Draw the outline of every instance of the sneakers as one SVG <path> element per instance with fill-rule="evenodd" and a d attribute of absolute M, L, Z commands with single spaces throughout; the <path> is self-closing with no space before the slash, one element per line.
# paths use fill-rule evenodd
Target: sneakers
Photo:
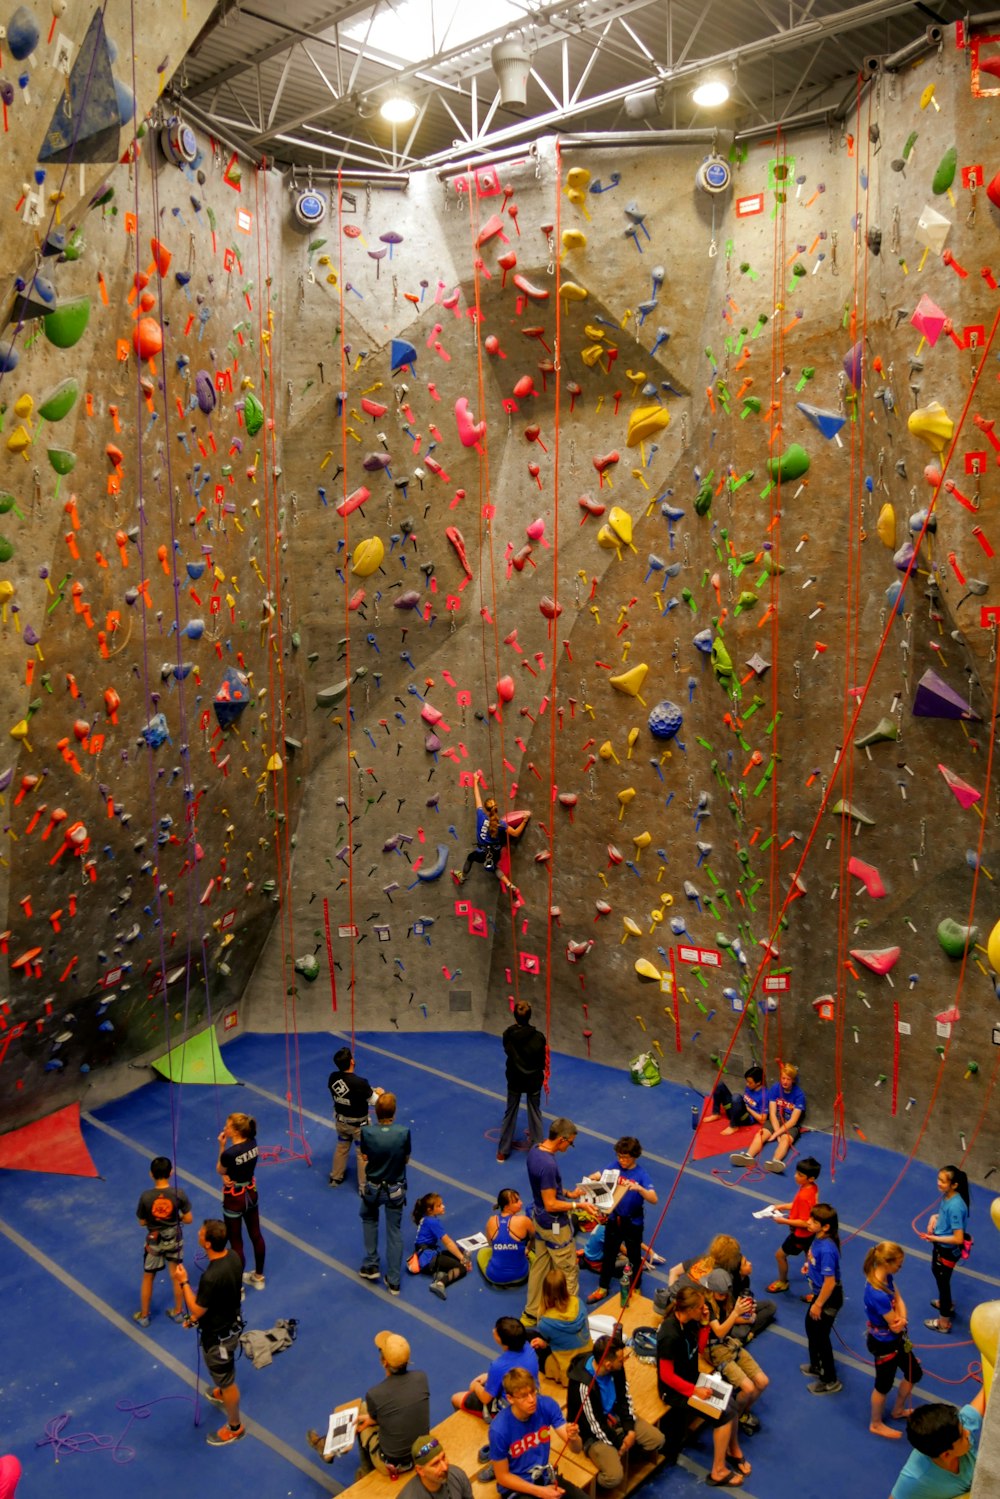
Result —
<path fill-rule="evenodd" d="M 802 1374 L 815 1378 L 819 1376 L 819 1371 L 813 1367 L 810 1363 L 804 1363 L 799 1366 Z"/>
<path fill-rule="evenodd" d="M 224 1407 L 223 1392 L 219 1387 L 214 1387 L 204 1392 L 205 1398 L 212 1403 L 220 1407 Z"/>
<path fill-rule="evenodd" d="M 948 1334 L 952 1331 L 951 1322 L 943 1323 L 937 1318 L 924 1320 L 924 1326 L 928 1329 L 943 1334 Z"/>
<path fill-rule="evenodd" d="M 150 1317 L 141 1313 L 141 1311 L 138 1311 L 133 1314 L 133 1319 L 140 1327 L 147 1328 L 150 1324 Z"/>
<path fill-rule="evenodd" d="M 481 1483 L 490 1483 L 494 1481 L 495 1477 L 494 1466 L 490 1463 L 489 1462 L 474 1475 L 475 1481 Z"/>
<path fill-rule="evenodd" d="M 730 1161 L 731 1165 L 747 1168 L 753 1166 L 754 1162 L 754 1158 L 746 1152 L 735 1152 L 730 1155 Z"/>
<path fill-rule="evenodd" d="M 401 1293 L 399 1285 L 394 1285 L 386 1278 L 383 1282 L 386 1290 L 393 1296 L 399 1296 Z M 378 1278 L 377 1273 L 375 1278 Z"/>
<path fill-rule="evenodd" d="M 505 1163 L 508 1158 L 508 1154 L 498 1152 L 496 1157 L 497 1163 Z"/>
<path fill-rule="evenodd" d="M 763 1169 L 768 1172 L 778 1174 L 783 1174 L 786 1169 L 786 1164 L 785 1160 L 772 1160 L 764 1163 Z"/>
<path fill-rule="evenodd" d="M 378 1266 L 362 1266 L 358 1272 L 359 1276 L 364 1279 L 370 1281 L 379 1281 L 381 1277 L 381 1273 Z"/>
<path fill-rule="evenodd" d="M 447 1295 L 445 1283 L 443 1279 L 436 1277 L 431 1281 L 429 1288 L 430 1292 L 442 1300 L 447 1300 Z"/>
<path fill-rule="evenodd" d="M 243 1276 L 243 1280 L 245 1284 L 259 1291 L 264 1290 L 266 1282 L 264 1274 L 255 1272 L 246 1272 Z"/>
<path fill-rule="evenodd" d="M 842 1382 L 837 1379 L 830 1381 L 824 1381 L 820 1379 L 807 1387 L 810 1393 L 816 1395 L 828 1395 L 841 1392 L 843 1388 Z"/>
<path fill-rule="evenodd" d="M 178 1324 L 182 1324 L 186 1317 L 186 1313 L 183 1309 L 179 1310 L 171 1307 L 166 1313 L 166 1316 L 172 1321 Z"/>
<path fill-rule="evenodd" d="M 599 1287 L 586 1296 L 586 1304 L 597 1304 L 608 1299 L 609 1293 L 606 1289 Z"/>
<path fill-rule="evenodd" d="M 245 1427 L 241 1422 L 239 1427 L 233 1428 L 227 1424 L 217 1431 L 209 1433 L 206 1438 L 208 1444 L 214 1446 L 227 1446 L 243 1438 L 245 1434 Z"/>
<path fill-rule="evenodd" d="M 749 1434 L 753 1434 L 759 1431 L 761 1426 L 760 1419 L 751 1412 L 744 1412 L 739 1417 L 739 1426 L 741 1430 Z"/>
<path fill-rule="evenodd" d="M 480 1463 L 485 1463 L 489 1461 L 490 1455 L 490 1448 L 488 1443 L 485 1443 L 479 1450 L 477 1454 L 477 1458 Z"/>
<path fill-rule="evenodd" d="M 767 1291 L 772 1294 L 780 1292 L 786 1292 L 789 1288 L 789 1282 L 781 1280 L 776 1280 L 767 1285 Z"/>

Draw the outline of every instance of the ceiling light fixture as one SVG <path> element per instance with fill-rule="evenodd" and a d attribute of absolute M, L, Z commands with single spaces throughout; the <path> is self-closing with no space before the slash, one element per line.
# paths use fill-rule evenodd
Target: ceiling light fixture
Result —
<path fill-rule="evenodd" d="M 417 106 L 411 98 L 403 94 L 394 94 L 387 97 L 381 104 L 379 108 L 379 113 L 382 119 L 394 125 L 404 125 L 410 123 L 415 117 L 417 113 Z"/>
<path fill-rule="evenodd" d="M 713 77 L 701 81 L 694 90 L 692 94 L 693 103 L 701 107 L 711 108 L 718 107 L 727 102 L 730 96 L 730 90 L 728 85 L 723 79 Z"/>

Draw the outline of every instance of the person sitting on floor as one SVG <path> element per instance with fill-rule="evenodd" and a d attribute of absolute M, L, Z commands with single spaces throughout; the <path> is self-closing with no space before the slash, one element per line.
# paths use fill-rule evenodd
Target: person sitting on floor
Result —
<path fill-rule="evenodd" d="M 763 1165 L 765 1170 L 780 1173 L 785 1171 L 785 1158 L 800 1136 L 806 1111 L 806 1097 L 798 1082 L 798 1067 L 790 1063 L 781 1063 L 778 1081 L 768 1090 L 768 1121 L 757 1131 L 746 1152 L 734 1152 L 730 1158 L 732 1165 L 752 1166 L 767 1143 L 777 1142 L 774 1157 Z"/>
<path fill-rule="evenodd" d="M 745 1071 L 743 1090 L 734 1096 L 727 1085 L 721 1080 L 715 1085 L 711 1097 L 711 1111 L 703 1116 L 702 1123 L 712 1123 L 725 1115 L 729 1122 L 722 1132 L 726 1136 L 736 1133 L 738 1129 L 753 1125 L 763 1128 L 768 1122 L 768 1102 L 763 1069 L 760 1065 L 754 1064 Z"/>
<path fill-rule="evenodd" d="M 502 1351 L 494 1360 L 487 1371 L 472 1380 L 468 1389 L 452 1395 L 451 1402 L 455 1409 L 491 1419 L 506 1401 L 503 1389 L 503 1379 L 511 1368 L 523 1368 L 536 1380 L 539 1374 L 537 1353 L 529 1343 L 527 1330 L 519 1319 L 511 1316 L 502 1316 L 495 1322 L 493 1336 Z"/>
<path fill-rule="evenodd" d="M 666 1438 L 661 1430 L 635 1414 L 625 1372 L 627 1350 L 616 1338 L 602 1335 L 596 1340 L 591 1354 L 581 1353 L 575 1357 L 569 1369 L 568 1418 L 578 1425 L 585 1453 L 597 1468 L 597 1484 L 600 1489 L 614 1489 L 624 1481 L 622 1458 L 637 1444 L 645 1454 L 657 1454 L 662 1450 Z"/>
<path fill-rule="evenodd" d="M 486 1280 L 497 1286 L 516 1286 L 527 1282 L 530 1265 L 531 1246 L 535 1230 L 532 1220 L 525 1214 L 522 1199 L 516 1189 L 506 1187 L 498 1194 L 496 1211 L 488 1219 L 485 1232 L 490 1246 L 479 1250 L 477 1257 L 478 1267 Z"/>
<path fill-rule="evenodd" d="M 960 1499 L 968 1494 L 973 1484 L 986 1400 L 985 1388 L 981 1388 L 975 1398 L 961 1409 L 946 1403 L 922 1404 L 907 1419 L 907 1436 L 914 1449 L 894 1483 L 890 1499 Z"/>
<path fill-rule="evenodd" d="M 591 1351 L 592 1343 L 588 1326 L 586 1308 L 580 1297 L 570 1292 L 565 1274 L 561 1269 L 551 1269 L 542 1283 L 540 1315 L 531 1339 L 543 1373 L 556 1382 L 565 1385 L 570 1364 L 577 1353 Z"/>
<path fill-rule="evenodd" d="M 442 1300 L 446 1299 L 448 1285 L 463 1278 L 471 1267 L 471 1261 L 443 1229 L 445 1205 L 439 1194 L 429 1192 L 416 1201 L 412 1214 L 413 1220 L 418 1227 L 414 1251 L 406 1264 L 410 1273 L 431 1275 L 430 1291 Z"/>

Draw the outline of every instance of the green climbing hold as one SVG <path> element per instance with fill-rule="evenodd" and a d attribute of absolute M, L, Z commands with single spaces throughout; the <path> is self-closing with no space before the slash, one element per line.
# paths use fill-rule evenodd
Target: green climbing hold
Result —
<path fill-rule="evenodd" d="M 0 514 L 5 514 L 16 508 L 17 502 L 15 496 L 6 491 L 0 494 Z"/>
<path fill-rule="evenodd" d="M 316 705 L 320 708 L 331 708 L 345 698 L 350 684 L 349 679 L 345 678 L 338 683 L 316 692 Z"/>
<path fill-rule="evenodd" d="M 738 614 L 745 611 L 756 607 L 760 602 L 756 594 L 751 591 L 746 590 L 741 592 L 737 600 L 734 610 L 734 614 Z"/>
<path fill-rule="evenodd" d="M 11 542 L 4 536 L 0 533 L 0 563 L 5 563 L 11 560 L 14 554 L 14 548 Z"/>
<path fill-rule="evenodd" d="M 81 296 L 64 303 L 43 318 L 43 330 L 48 341 L 56 347 L 67 349 L 73 347 L 82 337 L 89 323 L 91 300 L 89 296 Z"/>
<path fill-rule="evenodd" d="M 799 444 L 793 443 L 780 457 L 767 460 L 767 468 L 771 481 L 792 482 L 801 478 L 808 472 L 810 465 L 809 455 Z"/>
<path fill-rule="evenodd" d="M 831 814 L 843 816 L 863 826 L 873 827 L 876 823 L 873 819 L 857 809 L 850 801 L 842 798 L 837 801 L 829 810 Z"/>
<path fill-rule="evenodd" d="M 700 482 L 695 501 L 695 511 L 700 516 L 705 516 L 710 511 L 714 492 L 713 482 L 714 470 Z"/>
<path fill-rule="evenodd" d="M 943 156 L 934 174 L 932 182 L 932 193 L 939 196 L 945 194 L 953 185 L 957 169 L 957 147 L 952 146 Z"/>
<path fill-rule="evenodd" d="M 79 384 L 75 377 L 70 376 L 63 380 L 44 395 L 39 403 L 38 413 L 44 420 L 55 423 L 61 420 L 70 412 L 79 396 Z"/>
<path fill-rule="evenodd" d="M 961 924 L 952 918 L 944 918 L 937 927 L 937 937 L 944 954 L 954 960 L 960 959 L 979 938 L 979 928 L 975 926 L 968 926 Z"/>
<path fill-rule="evenodd" d="M 873 730 L 862 737 L 857 738 L 855 742 L 858 747 L 864 747 L 883 742 L 898 740 L 898 726 L 895 720 L 888 716 L 881 718 Z"/>
<path fill-rule="evenodd" d="M 63 448 L 49 448 L 47 452 L 50 463 L 55 472 L 61 476 L 69 475 L 75 467 L 77 460 L 76 454 L 70 450 Z"/>
<path fill-rule="evenodd" d="M 247 391 L 244 398 L 244 420 L 247 433 L 251 437 L 255 437 L 260 431 L 264 423 L 264 411 L 260 402 L 252 392 Z"/>
<path fill-rule="evenodd" d="M 724 642 L 721 637 L 716 636 L 712 644 L 711 657 L 713 670 L 720 685 L 727 688 L 732 679 L 733 672 L 732 661 Z"/>
<path fill-rule="evenodd" d="M 307 981 L 312 982 L 319 976 L 319 963 L 314 955 L 309 954 L 296 959 L 294 963 L 295 971 L 303 975 Z"/>

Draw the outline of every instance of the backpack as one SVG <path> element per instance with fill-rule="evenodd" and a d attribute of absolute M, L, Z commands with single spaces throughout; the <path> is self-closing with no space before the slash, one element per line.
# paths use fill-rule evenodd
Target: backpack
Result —
<path fill-rule="evenodd" d="M 656 1329 L 650 1326 L 642 1326 L 635 1328 L 629 1341 L 634 1356 L 639 1362 L 650 1364 L 656 1364 Z"/>

